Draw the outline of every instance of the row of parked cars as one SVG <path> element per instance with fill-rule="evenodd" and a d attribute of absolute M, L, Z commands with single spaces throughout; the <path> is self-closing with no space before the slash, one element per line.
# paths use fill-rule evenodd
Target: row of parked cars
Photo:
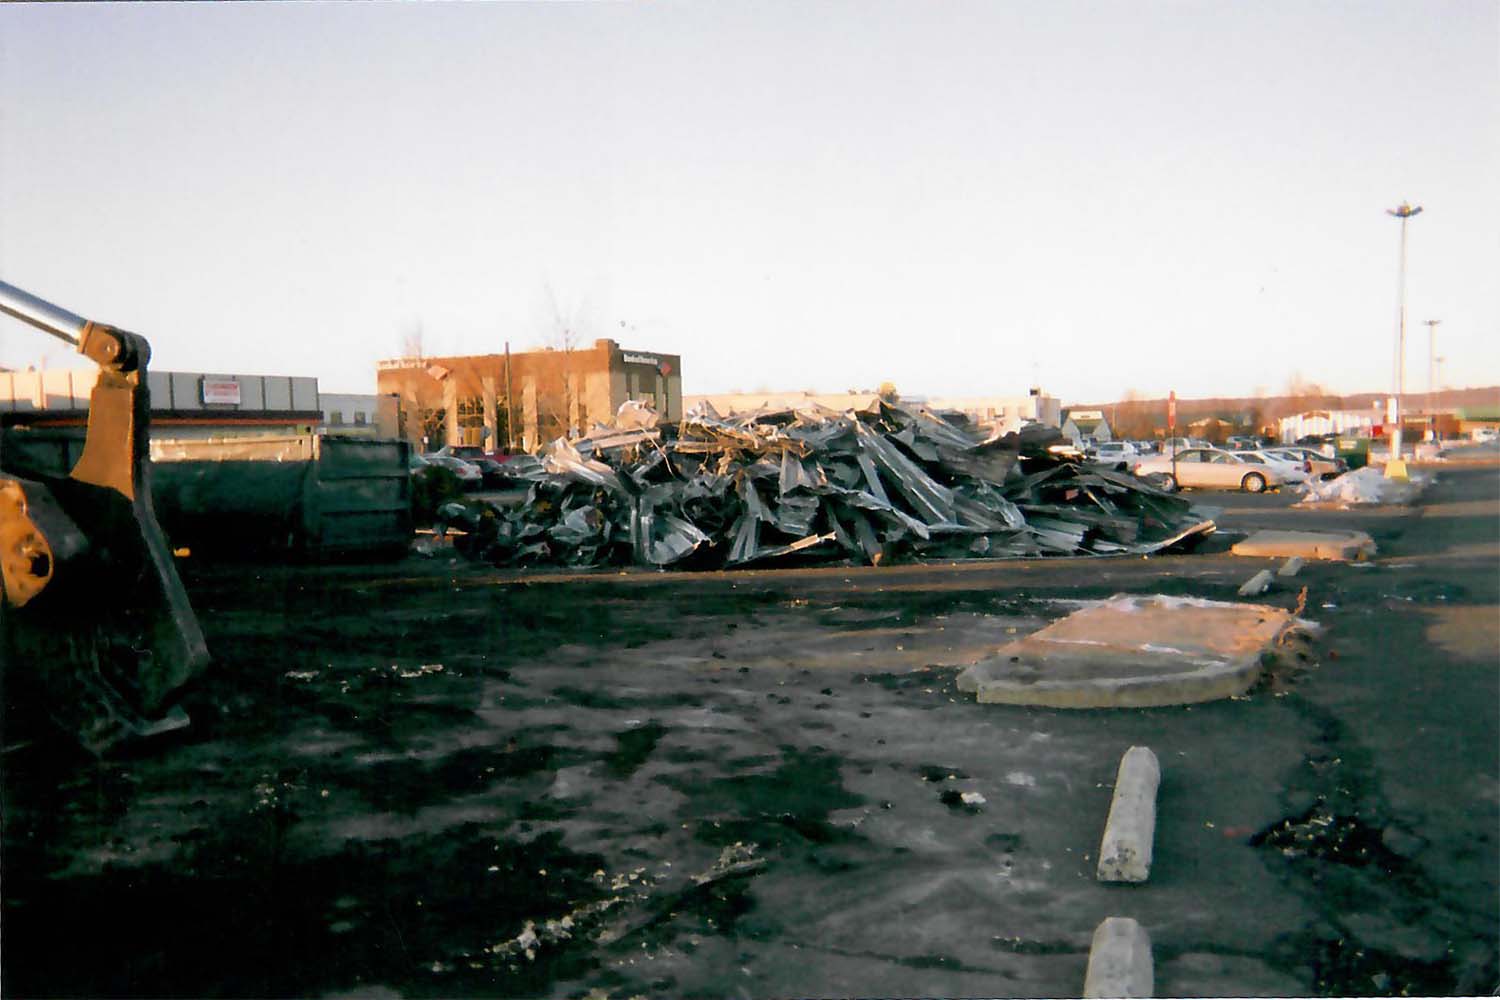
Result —
<path fill-rule="evenodd" d="M 1236 489 L 1254 493 L 1313 480 L 1331 478 L 1347 471 L 1347 463 L 1305 445 L 1262 446 L 1254 439 L 1229 439 L 1228 448 L 1220 448 L 1192 439 L 1174 439 L 1160 445 L 1123 441 L 1102 442 L 1090 451 L 1089 461 L 1120 471 L 1128 471 L 1162 489 L 1170 491 L 1182 488 Z"/>

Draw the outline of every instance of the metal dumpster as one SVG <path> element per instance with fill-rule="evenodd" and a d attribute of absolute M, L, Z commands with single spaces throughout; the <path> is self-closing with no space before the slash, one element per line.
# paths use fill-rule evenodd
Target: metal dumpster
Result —
<path fill-rule="evenodd" d="M 412 536 L 408 443 L 404 442 L 310 434 L 152 439 L 151 494 L 157 517 L 173 546 L 205 551 L 267 550 L 315 557 L 393 552 L 405 549 Z M 16 474 L 64 474 L 83 449 L 81 429 L 15 427 L 6 431 L 0 446 L 0 466 Z"/>
<path fill-rule="evenodd" d="M 1335 452 L 1337 457 L 1343 459 L 1351 470 L 1367 466 L 1369 459 L 1370 438 L 1365 437 L 1338 437 L 1335 444 Z"/>

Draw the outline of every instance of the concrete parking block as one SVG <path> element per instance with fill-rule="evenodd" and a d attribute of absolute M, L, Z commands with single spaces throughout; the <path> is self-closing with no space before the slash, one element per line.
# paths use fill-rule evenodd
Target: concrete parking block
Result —
<path fill-rule="evenodd" d="M 1296 576 L 1306 562 L 1302 556 L 1291 556 L 1277 571 L 1277 576 L 1286 578 Z"/>
<path fill-rule="evenodd" d="M 1100 847 L 1096 875 L 1099 881 L 1140 883 L 1148 880 L 1152 863 L 1157 794 L 1160 778 L 1160 765 L 1155 755 L 1148 747 L 1130 747 L 1121 759 L 1109 813 Z"/>
<path fill-rule="evenodd" d="M 972 665 L 958 676 L 958 689 L 975 694 L 979 702 L 1070 708 L 1124 708 L 1191 704 L 1244 694 L 1260 677 L 1263 669 L 1262 654 L 1273 648 L 1285 633 L 1299 627 L 1290 611 L 1256 604 L 1219 602 L 1193 598 L 1119 595 L 1084 609 L 999 649 L 995 656 Z"/>
<path fill-rule="evenodd" d="M 1082 996 L 1086 998 L 1151 998 L 1154 992 L 1154 969 L 1149 936 L 1135 919 L 1109 916 L 1099 925 L 1093 936 Z"/>
<path fill-rule="evenodd" d="M 1313 532 L 1260 530 L 1232 546 L 1231 551 L 1234 555 L 1276 558 L 1301 557 L 1306 560 L 1326 560 L 1357 561 L 1371 558 L 1376 552 L 1375 542 L 1367 533 L 1358 531 Z"/>
<path fill-rule="evenodd" d="M 1237 592 L 1239 596 L 1258 596 L 1270 588 L 1273 578 L 1271 570 L 1262 570 L 1255 574 L 1240 587 Z"/>

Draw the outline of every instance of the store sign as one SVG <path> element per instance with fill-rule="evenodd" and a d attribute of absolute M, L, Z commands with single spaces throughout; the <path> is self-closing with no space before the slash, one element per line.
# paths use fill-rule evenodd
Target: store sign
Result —
<path fill-rule="evenodd" d="M 624 363 L 631 364 L 642 364 L 656 366 L 660 364 L 660 359 L 656 356 L 640 354 L 624 353 L 623 358 Z"/>
<path fill-rule="evenodd" d="M 236 380 L 230 379 L 219 379 L 203 378 L 201 385 L 202 402 L 206 404 L 228 404 L 239 405 L 241 401 L 240 383 Z"/>

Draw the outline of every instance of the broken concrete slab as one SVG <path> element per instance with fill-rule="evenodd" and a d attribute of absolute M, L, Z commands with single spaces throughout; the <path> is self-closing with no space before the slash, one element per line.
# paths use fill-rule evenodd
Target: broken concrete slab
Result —
<path fill-rule="evenodd" d="M 1376 544 L 1367 533 L 1358 531 L 1312 532 L 1261 530 L 1232 546 L 1231 551 L 1234 555 L 1282 558 L 1299 556 L 1303 559 L 1357 561 L 1368 559 L 1376 553 Z"/>
<path fill-rule="evenodd" d="M 1160 765 L 1155 755 L 1148 747 L 1133 746 L 1123 755 L 1119 766 L 1110 809 L 1100 847 L 1096 876 L 1099 881 L 1140 883 L 1148 880 L 1152 864 L 1157 792 L 1160 780 Z"/>
<path fill-rule="evenodd" d="M 1154 970 L 1149 936 L 1135 919 L 1110 916 L 1100 923 L 1093 936 L 1082 996 L 1086 998 L 1151 998 L 1154 992 Z"/>
<path fill-rule="evenodd" d="M 1262 605 L 1162 596 L 1119 595 L 1086 607 L 1034 633 L 1001 647 L 994 656 L 965 669 L 956 681 L 960 690 L 975 694 L 979 702 L 1065 708 L 1111 708 L 1154 707 L 1204 702 L 1243 694 L 1262 677 L 1264 655 L 1288 634 L 1305 626 L 1290 611 Z"/>

